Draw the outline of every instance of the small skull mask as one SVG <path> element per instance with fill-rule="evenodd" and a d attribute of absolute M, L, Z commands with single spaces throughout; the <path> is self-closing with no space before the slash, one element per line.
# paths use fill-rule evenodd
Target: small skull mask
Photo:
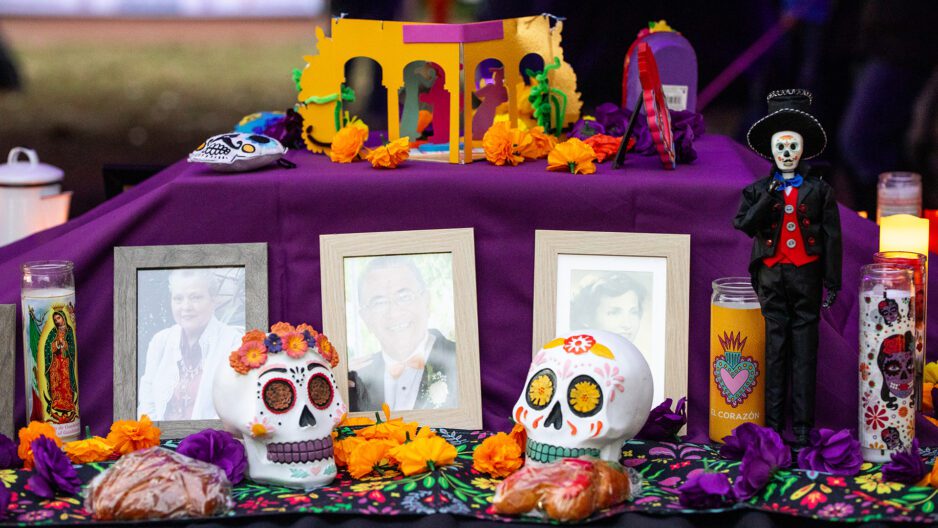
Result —
<path fill-rule="evenodd" d="M 772 135 L 771 142 L 772 155 L 778 169 L 784 172 L 794 171 L 798 165 L 803 153 L 803 138 L 801 134 L 793 131 L 780 131 Z"/>
<path fill-rule="evenodd" d="M 280 142 L 273 138 L 259 134 L 252 134 L 232 132 L 214 136 L 208 139 L 188 155 L 188 162 L 209 164 L 214 170 L 222 172 L 234 172 L 251 170 L 265 166 L 281 159 L 287 151 Z"/>
<path fill-rule="evenodd" d="M 914 353 L 915 339 L 910 331 L 904 334 L 896 334 L 885 338 L 881 345 L 879 354 L 877 358 L 877 362 L 890 393 L 899 398 L 909 398 L 913 392 L 914 368 Z"/>
<path fill-rule="evenodd" d="M 299 331 L 290 327 L 290 332 L 272 333 L 266 336 L 261 331 L 253 331 L 244 337 L 244 345 L 229 358 L 230 368 L 218 368 L 213 387 L 213 399 L 216 410 L 226 428 L 240 432 L 244 438 L 248 461 L 248 475 L 255 481 L 296 488 L 308 489 L 329 484 L 336 474 L 331 433 L 348 409 L 337 390 L 336 380 L 332 371 L 334 352 L 326 337 L 311 330 Z"/>
<path fill-rule="evenodd" d="M 896 427 L 886 427 L 882 433 L 882 439 L 888 449 L 893 450 L 902 448 L 902 441 L 900 433 Z"/>
<path fill-rule="evenodd" d="M 899 308 L 898 303 L 893 299 L 885 298 L 878 303 L 878 311 L 888 325 L 893 325 L 899 318 Z"/>
<path fill-rule="evenodd" d="M 612 462 L 618 461 L 623 443 L 638 433 L 649 415 L 653 394 L 653 384 L 651 372 L 642 354 L 626 339 L 610 332 L 590 330 L 569 333 L 546 344 L 536 355 L 530 367 L 523 393 L 514 407 L 513 418 L 524 426 L 527 434 L 526 461 L 535 464 L 546 464 L 561 458 L 591 456 Z"/>

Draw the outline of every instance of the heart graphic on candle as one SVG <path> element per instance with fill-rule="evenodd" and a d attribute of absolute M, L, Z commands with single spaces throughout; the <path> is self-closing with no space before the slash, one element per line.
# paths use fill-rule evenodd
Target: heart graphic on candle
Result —
<path fill-rule="evenodd" d="M 724 350 L 724 355 L 717 356 L 713 364 L 713 371 L 714 381 L 727 404 L 735 408 L 746 400 L 756 385 L 759 371 L 757 362 L 748 356 L 744 357 L 741 355 L 748 338 L 741 338 L 740 333 L 725 334 L 718 338 Z"/>

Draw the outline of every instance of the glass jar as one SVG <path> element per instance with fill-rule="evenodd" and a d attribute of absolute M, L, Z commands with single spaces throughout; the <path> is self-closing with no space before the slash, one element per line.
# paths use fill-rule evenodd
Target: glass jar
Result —
<path fill-rule="evenodd" d="M 712 441 L 719 442 L 740 424 L 747 422 L 764 425 L 764 387 L 763 380 L 765 345 L 764 321 L 757 295 L 753 289 L 749 277 L 725 277 L 712 282 L 710 348 L 710 406 L 709 435 Z"/>
<path fill-rule="evenodd" d="M 907 214 L 922 217 L 922 188 L 921 175 L 913 172 L 886 172 L 879 175 L 879 179 L 877 187 L 877 215 L 876 220 L 878 225 L 882 217 L 897 214 Z"/>
<path fill-rule="evenodd" d="M 927 290 L 927 256 L 918 253 L 897 251 L 886 251 L 874 253 L 873 262 L 887 264 L 912 270 L 914 291 L 915 337 L 916 338 L 915 359 L 916 376 L 915 381 L 915 393 L 916 411 L 922 411 L 923 372 L 926 355 Z"/>
<path fill-rule="evenodd" d="M 64 442 L 79 439 L 80 431 L 75 313 L 75 290 L 72 261 L 38 261 L 22 264 L 21 294 L 24 337 L 24 355 L 27 420 L 50 423 Z"/>
<path fill-rule="evenodd" d="M 914 360 L 915 338 L 914 290 L 913 275 L 910 269 L 879 263 L 862 267 L 859 295 L 859 438 L 864 460 L 871 462 L 888 462 L 892 453 L 908 448 L 915 435 L 915 412 L 914 391 L 915 371 Z"/>

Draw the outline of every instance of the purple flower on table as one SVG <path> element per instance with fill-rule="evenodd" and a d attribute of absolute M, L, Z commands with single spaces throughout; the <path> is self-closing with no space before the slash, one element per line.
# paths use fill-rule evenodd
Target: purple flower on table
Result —
<path fill-rule="evenodd" d="M 723 444 L 720 448 L 720 456 L 727 459 L 738 460 L 742 459 L 748 447 L 758 440 L 760 434 L 759 430 L 766 429 L 752 423 L 746 422 L 734 428 L 731 434 L 722 439 Z"/>
<path fill-rule="evenodd" d="M 188 436 L 181 441 L 177 449 L 180 454 L 215 465 L 225 471 L 228 479 L 233 485 L 242 481 L 247 464 L 245 450 L 242 444 L 233 438 L 229 432 L 212 429 L 208 429 Z"/>
<path fill-rule="evenodd" d="M 597 134 L 605 134 L 605 128 L 599 122 L 594 119 L 588 119 L 584 118 L 577 121 L 573 126 L 570 133 L 570 137 L 575 137 L 582 140 Z"/>
<path fill-rule="evenodd" d="M 686 398 L 681 398 L 672 412 L 671 408 L 672 398 L 667 398 L 650 412 L 649 416 L 642 428 L 636 437 L 644 440 L 665 441 L 674 439 L 680 429 L 685 425 L 687 420 L 686 413 Z"/>
<path fill-rule="evenodd" d="M 731 434 L 723 439 L 724 445 L 719 452 L 723 458 L 740 459 L 742 462 L 739 467 L 740 474 L 734 483 L 734 489 L 738 498 L 743 500 L 751 498 L 768 483 L 775 471 L 791 466 L 791 452 L 774 430 L 747 422 L 736 427 Z"/>
<path fill-rule="evenodd" d="M 810 444 L 800 451 L 798 455 L 798 466 L 802 469 L 827 473 L 835 475 L 853 476 L 858 473 L 863 462 L 859 443 L 847 429 L 836 431 L 829 429 L 818 429 L 811 432 Z"/>
<path fill-rule="evenodd" d="M 0 434 L 0 469 L 11 469 L 20 467 L 22 463 L 17 454 L 17 444 L 5 435 Z"/>
<path fill-rule="evenodd" d="M 67 456 L 52 440 L 42 435 L 31 443 L 31 448 L 34 455 L 34 461 L 32 473 L 27 482 L 31 491 L 42 498 L 51 499 L 56 495 L 56 490 L 69 494 L 76 494 L 80 490 L 81 481 Z"/>
<path fill-rule="evenodd" d="M 694 470 L 689 473 L 686 481 L 678 488 L 678 492 L 680 504 L 686 508 L 701 509 L 711 509 L 723 507 L 736 502 L 736 496 L 726 474 L 710 472 L 703 470 Z"/>
<path fill-rule="evenodd" d="M 617 137 L 621 137 L 625 134 L 631 114 L 615 103 L 607 102 L 598 106 L 595 111 L 595 117 L 597 122 L 605 129 L 605 133 L 611 136 Z"/>
<path fill-rule="evenodd" d="M 883 481 L 896 482 L 908 485 L 914 485 L 923 479 L 929 470 L 921 456 L 917 439 L 913 439 L 911 446 L 908 450 L 900 451 L 896 452 L 891 455 L 891 461 L 882 466 Z"/>

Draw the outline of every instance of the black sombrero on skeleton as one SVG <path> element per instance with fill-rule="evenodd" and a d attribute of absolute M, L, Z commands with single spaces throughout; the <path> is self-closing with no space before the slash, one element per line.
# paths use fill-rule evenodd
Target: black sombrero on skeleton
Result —
<path fill-rule="evenodd" d="M 802 135 L 804 144 L 802 159 L 810 159 L 820 154 L 825 149 L 827 141 L 826 133 L 817 119 L 808 112 L 812 98 L 810 91 L 800 89 L 772 91 L 767 97 L 769 114 L 753 124 L 747 134 L 747 141 L 750 148 L 761 156 L 769 160 L 773 159 L 771 140 L 773 134 L 786 130 L 794 131 Z"/>

